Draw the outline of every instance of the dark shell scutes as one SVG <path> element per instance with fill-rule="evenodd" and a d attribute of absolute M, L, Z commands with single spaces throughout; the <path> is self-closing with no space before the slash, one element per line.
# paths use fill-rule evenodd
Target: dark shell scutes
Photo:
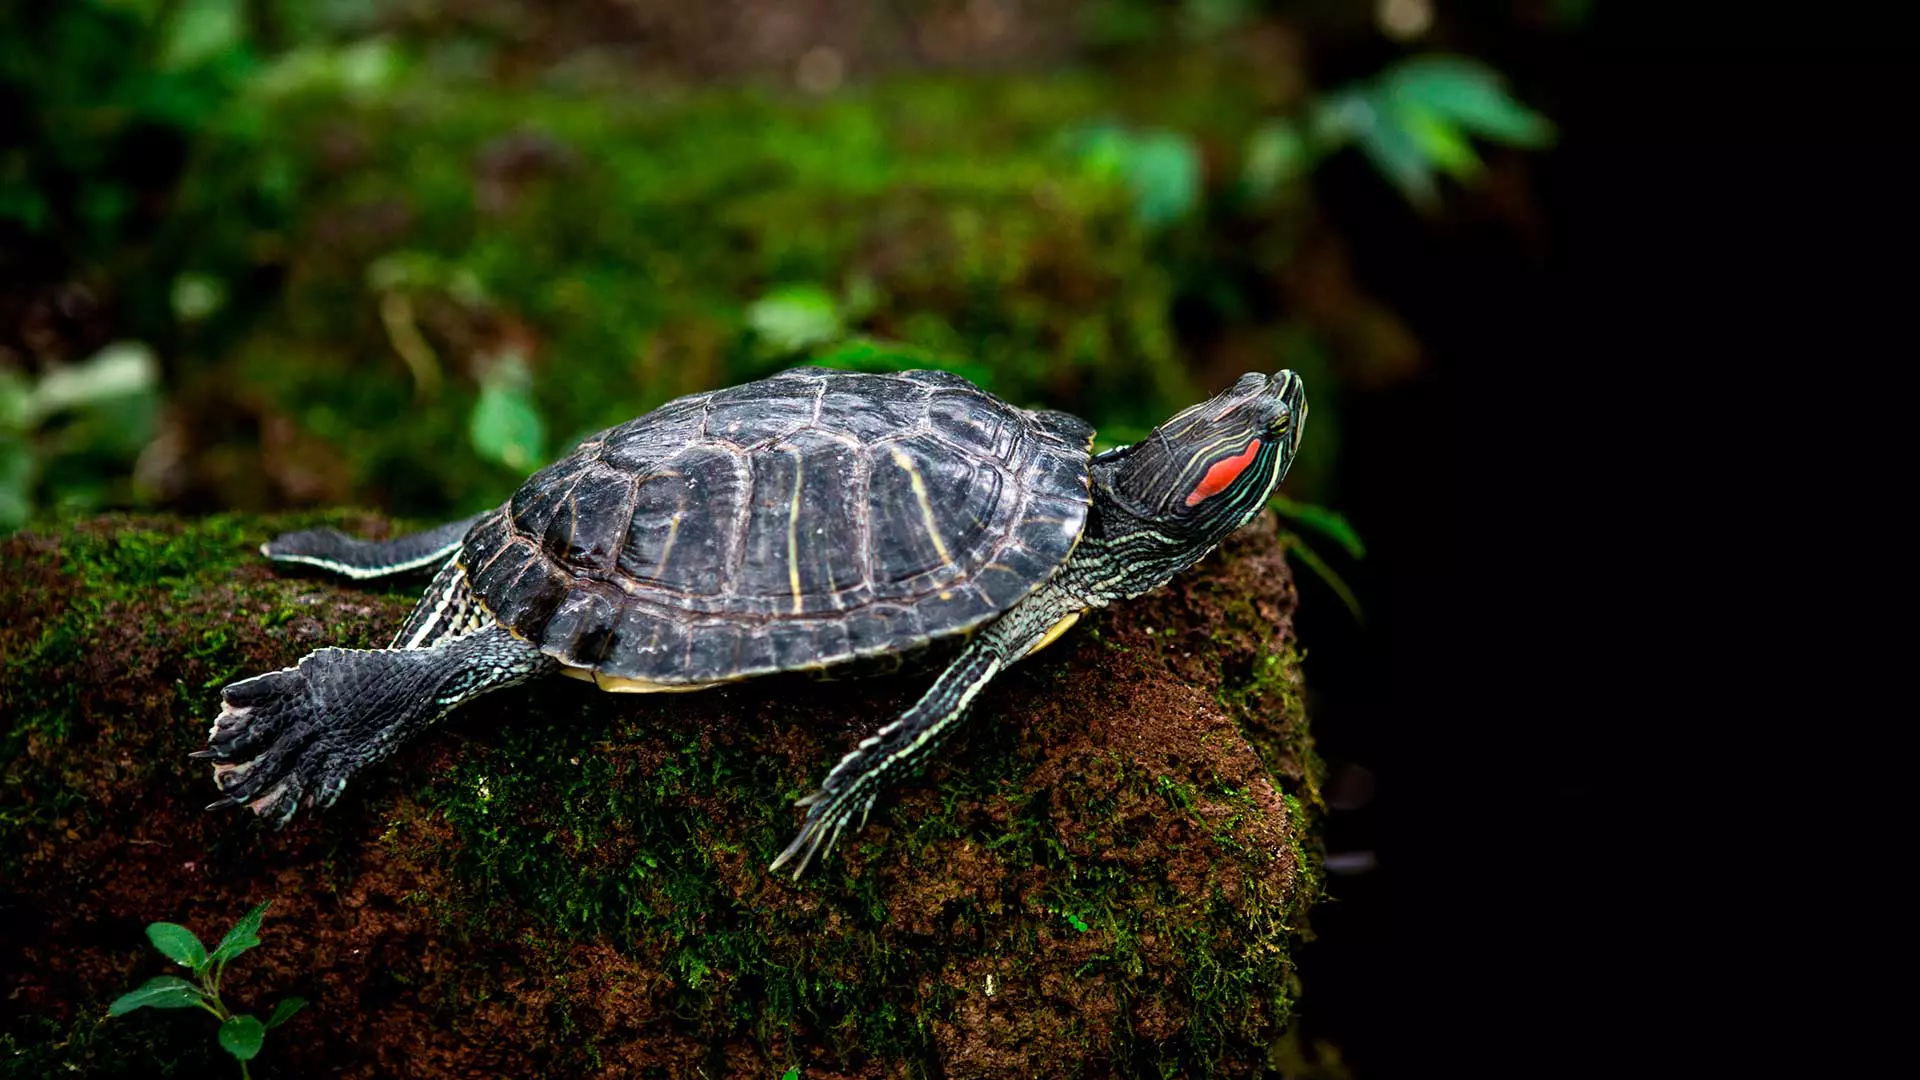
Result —
<path fill-rule="evenodd" d="M 481 602 L 506 626 L 569 665 L 623 678 L 668 685 L 702 684 L 772 671 L 819 667 L 900 651 L 980 625 L 1023 599 L 1056 571 L 1076 545 L 1087 515 L 1089 425 L 1067 414 L 1022 411 L 945 372 L 870 374 L 806 368 L 730 389 L 683 398 L 585 441 L 571 456 L 540 471 L 470 534 L 461 558 Z"/>

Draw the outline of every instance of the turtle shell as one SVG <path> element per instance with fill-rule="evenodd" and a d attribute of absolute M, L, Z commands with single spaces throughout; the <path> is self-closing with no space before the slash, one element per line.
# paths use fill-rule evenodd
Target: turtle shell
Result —
<path fill-rule="evenodd" d="M 621 681 L 626 689 L 686 688 L 782 670 L 812 669 L 905 650 L 979 626 L 1019 602 L 1056 572 L 1077 543 L 1088 514 L 1090 425 L 1070 414 L 1021 410 L 946 372 L 872 374 L 803 368 L 725 390 L 691 395 L 584 441 L 572 455 L 532 475 L 507 504 L 482 519 L 468 535 L 460 558 L 479 601 L 500 623 L 569 666 Z"/>

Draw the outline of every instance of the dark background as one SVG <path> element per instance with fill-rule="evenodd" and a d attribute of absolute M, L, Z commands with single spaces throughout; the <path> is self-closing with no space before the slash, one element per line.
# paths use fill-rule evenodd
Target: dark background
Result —
<path fill-rule="evenodd" d="M 1328 754 L 1377 764 L 1380 796 L 1360 817 L 1382 853 L 1377 874 L 1338 883 L 1307 957 L 1309 1022 L 1337 1030 L 1359 1071 L 1409 1075 L 1441 1067 L 1537 1076 L 1724 1068 L 1755 1053 L 1721 1026 L 1745 1010 L 1791 1029 L 1801 996 L 1770 997 L 1782 971 L 1758 945 L 1773 932 L 1770 875 L 1782 843 L 1830 843 L 1775 782 L 1836 766 L 1835 750 L 1804 738 L 1837 717 L 1799 655 L 1824 649 L 1794 616 L 1832 577 L 1857 582 L 1846 554 L 1804 534 L 1797 513 L 1827 487 L 1835 466 L 1816 462 L 1866 396 L 1885 391 L 1881 363 L 1898 345 L 1899 254 L 1913 234 L 1903 198 L 1901 29 L 1885 16 L 1604 4 L 1576 42 L 1500 40 L 1489 53 L 1521 82 L 1545 87 L 1564 136 L 1532 174 L 1551 241 L 1539 259 L 1498 235 L 1420 231 L 1331 171 L 1320 182 L 1365 280 L 1406 316 L 1437 359 L 1430 382 L 1357 406 L 1349 420 L 1350 514 L 1380 552 L 1364 590 L 1379 601 L 1371 634 L 1304 612 Z M 1341 723 L 1356 702 L 1392 704 L 1364 710 L 1385 723 Z M 1396 452 L 1410 436 L 1435 452 Z"/>

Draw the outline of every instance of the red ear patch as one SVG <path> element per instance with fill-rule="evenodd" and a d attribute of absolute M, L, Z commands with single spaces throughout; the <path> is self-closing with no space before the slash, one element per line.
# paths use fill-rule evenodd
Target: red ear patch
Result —
<path fill-rule="evenodd" d="M 1201 481 L 1185 499 L 1185 505 L 1191 507 L 1229 487 L 1253 461 L 1261 445 L 1257 438 L 1250 441 L 1240 454 L 1216 462 L 1210 466 Z"/>

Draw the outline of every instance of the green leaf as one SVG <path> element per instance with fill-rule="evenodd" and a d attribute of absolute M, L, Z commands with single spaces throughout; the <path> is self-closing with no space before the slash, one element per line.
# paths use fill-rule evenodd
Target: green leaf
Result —
<path fill-rule="evenodd" d="M 209 275 L 194 273 L 183 273 L 175 278 L 170 297 L 172 309 L 177 319 L 188 323 L 201 321 L 216 313 L 226 303 L 227 291 L 223 282 Z"/>
<path fill-rule="evenodd" d="M 175 9 L 167 29 L 159 60 L 162 69 L 173 70 L 194 66 L 233 52 L 242 46 L 244 33 L 243 0 L 184 0 Z"/>
<path fill-rule="evenodd" d="M 311 44 L 298 46 L 276 56 L 250 81 L 248 90 L 270 98 L 302 94 L 330 94 L 355 100 L 363 100 L 383 92 L 393 84 L 402 69 L 401 58 L 392 43 L 383 37 L 374 37 L 335 47 Z"/>
<path fill-rule="evenodd" d="M 1438 194 L 1433 175 L 1433 164 L 1425 151 L 1402 122 L 1398 112 L 1376 108 L 1373 121 L 1359 133 L 1358 141 L 1362 150 L 1380 172 L 1417 206 L 1430 206 L 1437 201 Z"/>
<path fill-rule="evenodd" d="M 1132 132 L 1108 122 L 1077 129 L 1067 135 L 1068 145 L 1076 151 L 1083 168 L 1093 175 L 1119 178 L 1132 192 L 1136 219 L 1149 229 L 1167 225 L 1191 213 L 1199 204 L 1202 186 L 1202 170 L 1199 152 L 1192 139 L 1175 131 Z"/>
<path fill-rule="evenodd" d="M 1316 504 L 1297 501 L 1283 495 L 1274 495 L 1268 504 L 1284 518 L 1315 530 L 1339 543 L 1354 559 L 1363 559 L 1367 553 L 1364 543 L 1352 525 L 1338 512 Z"/>
<path fill-rule="evenodd" d="M 746 313 L 747 323 L 756 335 L 775 351 L 786 353 L 799 351 L 838 339 L 843 331 L 837 300 L 825 288 L 809 284 L 795 284 L 777 287 L 750 305 Z"/>
<path fill-rule="evenodd" d="M 1199 153 L 1191 139 L 1177 132 L 1161 131 L 1135 136 L 1125 166 L 1126 179 L 1134 194 L 1136 217 L 1142 225 L 1153 228 L 1172 223 L 1190 214 L 1200 202 L 1202 171 Z"/>
<path fill-rule="evenodd" d="M 137 989 L 115 999 L 109 1006 L 108 1016 L 120 1016 L 143 1007 L 164 1008 L 184 1008 L 198 1006 L 205 998 L 194 984 L 175 976 L 156 976 Z"/>
<path fill-rule="evenodd" d="M 193 932 L 183 926 L 168 922 L 155 922 L 146 928 L 147 935 L 155 947 L 166 956 L 182 966 L 198 971 L 206 964 L 208 958 L 204 946 Z"/>
<path fill-rule="evenodd" d="M 231 928 L 209 958 L 217 962 L 228 961 L 242 952 L 261 944 L 258 934 L 262 918 L 272 901 L 266 901 L 253 908 Z"/>
<path fill-rule="evenodd" d="M 799 1080 L 801 1073 L 800 1067 L 797 1065 L 790 1065 L 784 1072 L 782 1076 L 782 1080 Z"/>
<path fill-rule="evenodd" d="M 528 471 L 543 459 L 544 423 L 532 397 L 531 378 L 522 362 L 516 356 L 504 358 L 483 381 L 480 395 L 470 418 L 469 433 L 472 445 L 479 456 L 517 471 Z"/>
<path fill-rule="evenodd" d="M 1310 152 L 1305 138 L 1294 124 L 1276 120 L 1260 126 L 1248 140 L 1242 174 L 1242 181 L 1246 189 L 1255 193 L 1267 193 L 1289 181 L 1306 175 L 1311 163 Z"/>
<path fill-rule="evenodd" d="M 1288 549 L 1295 553 L 1303 564 L 1332 589 L 1357 622 L 1365 623 L 1360 604 L 1352 590 L 1336 571 L 1297 535 L 1289 533 L 1284 540 Z"/>
<path fill-rule="evenodd" d="M 1364 130 L 1374 124 L 1377 108 L 1370 95 L 1360 88 L 1350 87 L 1325 94 L 1313 102 L 1309 114 L 1308 128 L 1314 140 L 1326 153 L 1358 138 Z"/>
<path fill-rule="evenodd" d="M 159 362 L 152 348 L 140 342 L 118 342 L 107 346 L 82 363 L 52 369 L 39 380 L 26 403 L 27 416 L 34 422 L 64 411 L 93 408 L 108 402 L 131 397 L 152 397 L 158 394 Z"/>
<path fill-rule="evenodd" d="M 257 1056 L 263 1045 L 266 1028 L 260 1021 L 249 1015 L 242 1014 L 230 1017 L 221 1024 L 218 1033 L 218 1041 L 222 1048 L 239 1061 L 246 1062 Z"/>
<path fill-rule="evenodd" d="M 24 375 L 6 368 L 0 368 L 0 434 L 23 433 L 31 428 L 33 423 L 33 386 Z"/>
<path fill-rule="evenodd" d="M 1509 96 L 1498 73 L 1479 62 L 1460 57 L 1430 56 L 1412 59 L 1393 68 L 1382 77 L 1382 91 L 1396 102 L 1428 111 L 1468 131 L 1499 142 L 1534 148 L 1551 143 L 1554 133 L 1552 123 Z"/>
<path fill-rule="evenodd" d="M 265 1025 L 265 1029 L 271 1029 L 279 1026 L 284 1023 L 308 1003 L 305 999 L 297 997 L 290 997 L 280 1001 L 275 1007 Z"/>
<path fill-rule="evenodd" d="M 1424 108 L 1403 104 L 1397 111 L 1399 121 L 1429 160 L 1442 171 L 1463 181 L 1474 179 L 1484 171 L 1484 167 L 1464 133 L 1447 120 Z"/>

